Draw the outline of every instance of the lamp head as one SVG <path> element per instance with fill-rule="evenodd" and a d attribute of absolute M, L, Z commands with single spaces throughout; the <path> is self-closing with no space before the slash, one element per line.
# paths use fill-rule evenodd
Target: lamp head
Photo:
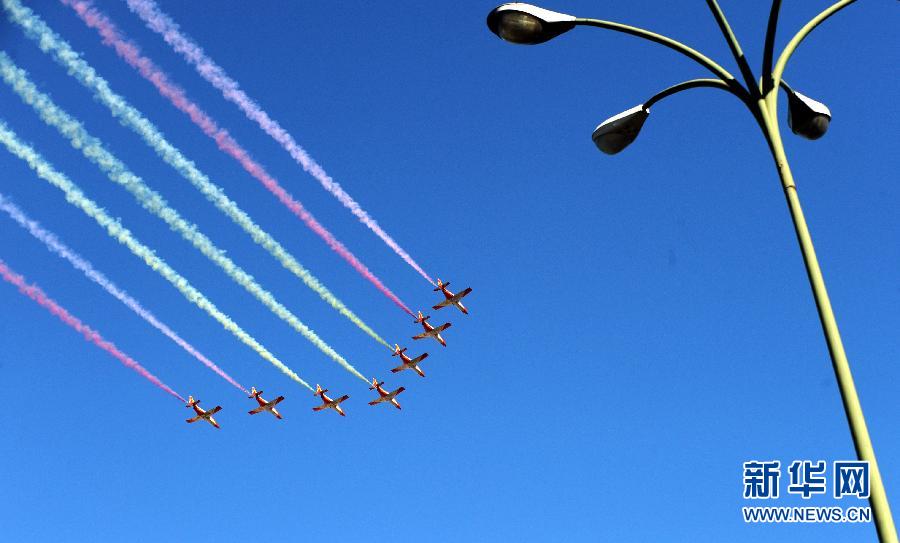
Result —
<path fill-rule="evenodd" d="M 788 92 L 788 124 L 793 133 L 807 139 L 814 140 L 818 139 L 824 135 L 828 129 L 832 117 L 829 108 L 824 104 L 793 90 Z"/>
<path fill-rule="evenodd" d="M 612 117 L 601 123 L 593 132 L 592 139 L 599 150 L 610 155 L 616 154 L 632 143 L 636 138 L 649 114 L 649 110 L 641 104 Z"/>
<path fill-rule="evenodd" d="M 487 18 L 487 25 L 492 32 L 506 41 L 513 43 L 531 45 L 545 42 L 569 30 L 575 26 L 575 17 L 565 14 L 545 9 L 526 3 L 507 3 L 501 5 L 490 12 Z"/>

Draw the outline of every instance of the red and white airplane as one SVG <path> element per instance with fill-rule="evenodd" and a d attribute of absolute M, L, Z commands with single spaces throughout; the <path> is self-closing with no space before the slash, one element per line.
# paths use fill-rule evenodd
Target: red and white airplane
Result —
<path fill-rule="evenodd" d="M 325 409 L 333 409 L 338 412 L 342 416 L 346 416 L 339 404 L 343 402 L 349 398 L 349 395 L 345 395 L 335 400 L 333 400 L 325 394 L 329 389 L 323 389 L 317 384 L 314 395 L 321 397 L 323 404 L 312 408 L 313 411 L 321 411 Z"/>
<path fill-rule="evenodd" d="M 389 402 L 394 405 L 398 409 L 402 408 L 395 398 L 400 393 L 404 391 L 405 387 L 402 386 L 388 393 L 382 386 L 385 382 L 378 382 L 376 378 L 372 378 L 372 385 L 368 390 L 377 390 L 380 397 L 373 401 L 369 402 L 369 405 L 376 405 L 385 402 Z"/>
<path fill-rule="evenodd" d="M 438 278 L 437 281 L 437 288 L 433 289 L 436 292 L 440 290 L 446 299 L 433 307 L 434 311 L 450 305 L 455 305 L 463 314 L 468 314 L 468 311 L 463 304 L 459 301 L 473 290 L 471 288 L 467 288 L 456 294 L 448 290 L 450 282 L 444 283 Z"/>
<path fill-rule="evenodd" d="M 442 346 L 446 347 L 446 343 L 439 333 L 450 327 L 452 323 L 446 323 L 436 327 L 427 322 L 430 316 L 424 316 L 420 310 L 418 316 L 414 322 L 421 323 L 425 331 L 421 334 L 412 337 L 413 340 L 417 340 L 431 337 L 438 341 Z"/>
<path fill-rule="evenodd" d="M 206 411 L 199 407 L 200 400 L 194 400 L 192 396 L 189 396 L 189 400 L 186 407 L 194 409 L 196 416 L 185 421 L 188 423 L 193 423 L 201 420 L 205 420 L 215 427 L 220 429 L 219 425 L 212 416 L 213 415 L 221 410 L 221 406 L 217 406 L 210 410 Z"/>
<path fill-rule="evenodd" d="M 399 345 L 395 343 L 395 349 L 392 356 L 400 356 L 402 361 L 401 365 L 390 370 L 393 374 L 408 369 L 414 369 L 421 377 L 425 377 L 424 372 L 418 367 L 418 363 L 428 357 L 428 352 L 424 353 L 413 359 L 403 353 L 408 349 L 404 347 L 401 349 Z"/>
<path fill-rule="evenodd" d="M 268 403 L 261 395 L 263 391 L 257 391 L 255 387 L 251 387 L 251 395 L 247 398 L 255 398 L 259 405 L 260 406 L 248 412 L 251 415 L 257 414 L 264 411 L 267 411 L 273 414 L 276 418 L 281 419 L 283 418 L 275 408 L 277 404 L 284 400 L 284 396 L 280 396 Z"/>

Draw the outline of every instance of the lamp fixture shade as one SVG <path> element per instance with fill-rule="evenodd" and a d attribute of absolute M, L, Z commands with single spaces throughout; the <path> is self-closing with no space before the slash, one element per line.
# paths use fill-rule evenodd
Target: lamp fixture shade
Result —
<path fill-rule="evenodd" d="M 788 95 L 788 124 L 793 133 L 807 139 L 814 140 L 821 138 L 827 132 L 831 118 L 830 109 L 824 104 L 795 91 L 790 91 Z"/>
<path fill-rule="evenodd" d="M 569 30 L 575 26 L 575 17 L 535 6 L 527 3 L 508 3 L 500 6 L 491 11 L 487 18 L 487 25 L 492 32 L 504 40 L 512 43 L 529 45 L 543 43 Z"/>
<path fill-rule="evenodd" d="M 649 114 L 649 110 L 641 104 L 623 112 L 604 121 L 593 131 L 592 139 L 599 150 L 610 155 L 617 154 L 633 142 L 636 138 Z"/>

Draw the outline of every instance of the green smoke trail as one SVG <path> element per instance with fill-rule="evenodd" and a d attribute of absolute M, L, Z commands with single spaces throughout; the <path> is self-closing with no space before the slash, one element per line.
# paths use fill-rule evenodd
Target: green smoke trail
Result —
<path fill-rule="evenodd" d="M 97 204 L 85 196 L 81 190 L 63 174 L 58 171 L 31 147 L 21 141 L 13 131 L 0 118 L 0 142 L 14 155 L 25 161 L 36 174 L 64 192 L 68 202 L 81 210 L 96 221 L 111 237 L 127 247 L 135 255 L 172 284 L 190 301 L 205 311 L 240 340 L 295 381 L 311 390 L 310 385 L 268 351 L 190 284 L 187 279 L 175 271 L 149 248 L 137 240 L 131 232 L 110 216 Z"/>
<path fill-rule="evenodd" d="M 287 269 L 301 280 L 327 303 L 371 337 L 389 349 L 393 348 L 353 312 L 275 240 L 272 236 L 262 229 L 216 185 L 176 148 L 170 144 L 158 129 L 124 98 L 111 90 L 106 80 L 97 74 L 93 68 L 40 18 L 16 0 L 2 0 L 12 21 L 22 26 L 27 36 L 37 42 L 42 51 L 49 54 L 83 85 L 93 92 L 96 99 L 106 106 L 121 123 L 135 132 L 166 162 L 203 193 L 206 198 L 251 236 L 254 241 L 265 249 Z"/>
<path fill-rule="evenodd" d="M 368 383 L 367 379 L 313 331 L 256 282 L 253 277 L 236 264 L 193 224 L 187 221 L 158 194 L 145 184 L 141 178 L 134 174 L 118 159 L 104 148 L 100 140 L 88 134 L 82 125 L 60 108 L 45 94 L 41 93 L 29 79 L 24 71 L 16 66 L 4 52 L 0 51 L 0 76 L 20 97 L 38 113 L 43 121 L 56 129 L 69 140 L 72 146 L 81 151 L 84 156 L 96 164 L 110 179 L 126 188 L 147 210 L 161 218 L 170 227 L 221 268 L 236 282 L 323 352 L 351 373 Z"/>

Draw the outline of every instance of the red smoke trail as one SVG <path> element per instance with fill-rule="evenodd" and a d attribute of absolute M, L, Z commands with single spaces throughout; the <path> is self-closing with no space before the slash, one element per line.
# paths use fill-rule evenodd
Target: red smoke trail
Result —
<path fill-rule="evenodd" d="M 91 2 L 84 0 L 59 0 L 72 8 L 87 25 L 97 30 L 106 45 L 113 47 L 119 56 L 156 87 L 159 93 L 170 101 L 175 107 L 183 112 L 209 137 L 215 140 L 220 150 L 237 160 L 245 170 L 265 186 L 284 205 L 318 235 L 337 253 L 357 271 L 410 316 L 415 316 L 411 310 L 339 241 L 272 177 L 223 129 L 207 114 L 186 96 L 183 90 L 169 80 L 163 71 L 149 58 L 141 54 L 137 45 L 126 39 L 112 22 L 103 14 L 94 8 Z"/>
<path fill-rule="evenodd" d="M 185 403 L 185 399 L 165 384 L 134 360 L 122 352 L 112 343 L 107 341 L 98 333 L 73 316 L 51 299 L 36 285 L 28 285 L 23 277 L 15 273 L 0 259 L 0 275 L 3 279 L 17 287 L 21 293 L 27 296 L 56 316 L 66 324 L 84 336 L 86 340 L 95 344 L 117 359 L 124 365 L 132 369 L 166 392 Z"/>
<path fill-rule="evenodd" d="M 154 315 L 134 298 L 115 284 L 83 257 L 64 244 L 51 232 L 45 229 L 38 223 L 30 218 L 19 208 L 0 192 L 0 210 L 4 211 L 16 222 L 25 229 L 34 237 L 44 243 L 47 249 L 66 260 L 87 277 L 125 305 L 148 323 L 231 384 L 249 395 L 249 391 L 237 382 L 223 370 L 205 356 Z"/>
<path fill-rule="evenodd" d="M 384 229 L 299 145 L 291 135 L 255 103 L 225 71 L 219 66 L 189 37 L 181 32 L 177 24 L 168 16 L 162 12 L 153 0 L 126 0 L 130 9 L 140 17 L 150 29 L 161 35 L 166 42 L 190 64 L 194 66 L 199 75 L 221 92 L 224 98 L 238 106 L 248 118 L 256 123 L 288 152 L 298 165 L 315 179 L 334 196 L 399 256 L 429 282 L 436 286 L 434 281 Z"/>

